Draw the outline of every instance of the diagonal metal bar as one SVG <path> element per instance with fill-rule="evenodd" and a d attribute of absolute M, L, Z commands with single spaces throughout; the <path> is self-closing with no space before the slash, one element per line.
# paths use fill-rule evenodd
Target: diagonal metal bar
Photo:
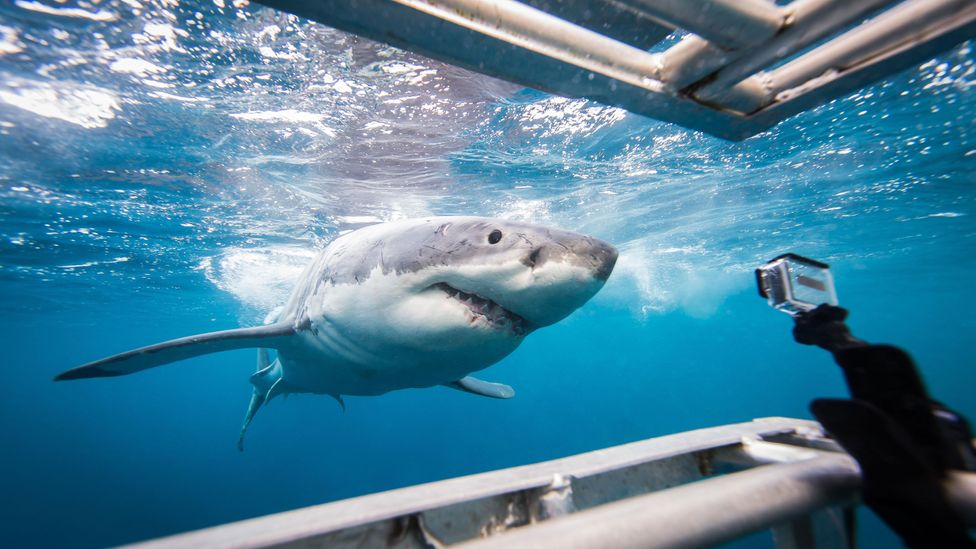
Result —
<path fill-rule="evenodd" d="M 780 33 L 762 46 L 751 51 L 734 62 L 723 67 L 713 79 L 693 92 L 696 99 L 705 102 L 720 102 L 719 98 L 729 87 L 783 59 L 787 59 L 803 49 L 853 23 L 877 10 L 898 0 L 798 0 L 786 6 L 792 23 Z"/>
<path fill-rule="evenodd" d="M 730 89 L 721 99 L 725 107 L 741 112 L 750 113 L 764 109 L 754 120 L 775 118 L 780 119 L 872 82 L 882 77 L 921 62 L 976 33 L 976 0 L 908 0 L 862 25 L 773 71 L 748 78 Z"/>
<path fill-rule="evenodd" d="M 759 45 L 748 49 L 725 50 L 697 36 L 690 36 L 664 53 L 662 63 L 662 78 L 676 89 L 683 89 L 705 78 L 710 77 L 694 91 L 694 99 L 704 102 L 720 104 L 722 94 L 733 85 L 782 59 L 788 58 L 809 45 L 836 32 L 895 0 L 797 0 L 782 8 L 786 23 L 778 33 Z"/>

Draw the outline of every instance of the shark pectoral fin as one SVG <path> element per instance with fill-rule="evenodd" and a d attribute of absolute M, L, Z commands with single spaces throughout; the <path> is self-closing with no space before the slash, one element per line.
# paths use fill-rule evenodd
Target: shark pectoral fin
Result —
<path fill-rule="evenodd" d="M 286 386 L 283 382 L 281 364 L 276 359 L 274 362 L 252 375 L 250 381 L 254 387 L 251 399 L 240 432 L 237 447 L 243 453 L 243 441 L 247 429 L 257 412 L 263 404 L 278 395 L 286 392 Z"/>
<path fill-rule="evenodd" d="M 474 394 L 492 398 L 503 399 L 514 398 L 515 392 L 513 388 L 504 384 L 488 382 L 469 376 L 459 380 L 445 384 L 445 386 Z"/>
<path fill-rule="evenodd" d="M 266 326 L 228 330 L 196 335 L 173 340 L 133 350 L 90 363 L 64 372 L 55 377 L 55 381 L 85 378 L 120 376 L 201 355 L 244 348 L 277 348 L 283 345 L 296 333 L 292 323 L 282 322 Z"/>

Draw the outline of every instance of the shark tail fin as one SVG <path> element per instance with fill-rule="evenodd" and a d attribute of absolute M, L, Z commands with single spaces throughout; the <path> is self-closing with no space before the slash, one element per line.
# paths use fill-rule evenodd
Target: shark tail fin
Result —
<path fill-rule="evenodd" d="M 245 348 L 279 348 L 291 336 L 295 334 L 294 324 L 287 322 L 279 322 L 274 324 L 258 327 L 233 329 L 196 335 L 172 340 L 118 354 L 63 372 L 55 377 L 55 381 L 87 378 L 121 376 L 170 363 L 206 354 Z"/>
<path fill-rule="evenodd" d="M 237 444 L 239 451 L 243 452 L 243 441 L 247 429 L 257 412 L 263 404 L 278 395 L 287 392 L 282 376 L 282 370 L 280 361 L 276 359 L 273 363 L 266 365 L 251 376 L 250 381 L 254 387 L 252 395 L 240 432 Z M 262 366 L 262 359 L 259 353 L 259 367 Z M 267 361 L 267 355 L 264 355 L 264 360 Z"/>

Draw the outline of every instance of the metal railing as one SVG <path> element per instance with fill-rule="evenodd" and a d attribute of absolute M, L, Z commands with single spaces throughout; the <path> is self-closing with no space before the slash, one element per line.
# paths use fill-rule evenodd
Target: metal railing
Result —
<path fill-rule="evenodd" d="M 857 501 L 860 476 L 857 464 L 821 431 L 816 422 L 783 418 L 766 418 L 747 423 L 722 426 L 655 438 L 560 459 L 395 490 L 224 525 L 133 545 L 139 549 L 182 547 L 438 547 L 459 544 L 469 547 L 699 547 L 723 542 L 770 528 L 779 548 L 851 547 L 852 510 Z M 971 519 L 976 518 L 976 481 L 971 474 L 957 473 L 947 485 L 953 504 Z"/>
<path fill-rule="evenodd" d="M 783 6 L 764 0 L 472 0 L 258 0 L 263 4 L 486 74 L 564 96 L 590 99 L 737 141 L 765 130 L 782 120 L 926 60 L 976 34 L 976 0 L 797 0 Z M 685 39 L 661 53 L 647 51 L 674 31 L 687 32 Z"/>

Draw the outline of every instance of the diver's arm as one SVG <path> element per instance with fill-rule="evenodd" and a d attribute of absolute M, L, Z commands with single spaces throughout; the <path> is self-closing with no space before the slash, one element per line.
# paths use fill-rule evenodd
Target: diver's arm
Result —
<path fill-rule="evenodd" d="M 976 460 L 968 424 L 963 417 L 929 397 L 915 364 L 906 352 L 893 346 L 870 344 L 853 336 L 845 323 L 847 310 L 826 304 L 795 316 L 794 338 L 801 344 L 815 345 L 831 352 L 836 362 L 843 370 L 853 400 L 817 399 L 810 407 L 819 421 L 858 462 L 863 470 L 863 500 L 895 530 L 909 547 L 976 548 L 968 534 L 964 522 L 948 504 L 942 486 L 947 470 L 972 470 Z"/>
<path fill-rule="evenodd" d="M 794 339 L 799 343 L 807 345 L 815 345 L 833 353 L 846 348 L 869 345 L 864 341 L 853 336 L 845 323 L 848 313 L 847 309 L 827 304 L 823 304 L 810 311 L 798 313 L 794 317 L 795 325 L 793 331 Z"/>

